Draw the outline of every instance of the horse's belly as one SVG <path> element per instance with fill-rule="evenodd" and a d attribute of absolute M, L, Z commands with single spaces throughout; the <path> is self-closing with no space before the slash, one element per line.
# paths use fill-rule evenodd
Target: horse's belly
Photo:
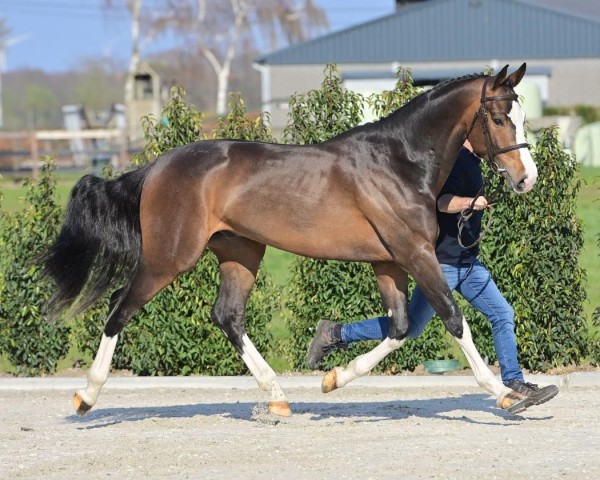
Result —
<path fill-rule="evenodd" d="M 282 218 L 265 218 L 261 221 L 249 222 L 247 216 L 236 225 L 232 225 L 232 230 L 241 235 L 270 246 L 296 254 L 313 258 L 369 262 L 391 260 L 391 256 L 382 244 L 369 222 L 364 219 L 341 216 L 337 218 L 327 217 L 303 221 L 298 221 L 298 217 L 288 217 Z"/>

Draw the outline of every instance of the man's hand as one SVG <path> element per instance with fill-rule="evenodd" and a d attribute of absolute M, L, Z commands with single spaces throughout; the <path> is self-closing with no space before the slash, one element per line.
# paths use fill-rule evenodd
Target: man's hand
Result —
<path fill-rule="evenodd" d="M 488 207 L 488 203 L 487 199 L 483 196 L 478 196 L 473 205 L 473 210 L 483 210 Z"/>

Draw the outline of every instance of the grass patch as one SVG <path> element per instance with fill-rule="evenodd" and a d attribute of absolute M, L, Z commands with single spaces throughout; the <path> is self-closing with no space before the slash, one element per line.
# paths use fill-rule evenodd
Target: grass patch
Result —
<path fill-rule="evenodd" d="M 295 255 L 288 252 L 276 249 L 271 247 L 267 247 L 264 259 L 264 263 L 265 267 L 274 280 L 278 285 L 283 286 L 287 284 L 291 277 L 291 266 L 295 257 Z"/>
<path fill-rule="evenodd" d="M 597 212 L 600 208 L 600 167 L 582 167 L 580 172 L 582 183 L 577 202 L 577 214 L 583 223 L 584 233 L 584 245 L 580 257 L 580 264 L 587 272 L 587 300 L 585 304 L 585 310 L 586 318 L 590 319 L 595 308 L 600 307 L 600 252 L 598 248 L 598 244 L 600 233 L 600 216 Z"/>
<path fill-rule="evenodd" d="M 24 177 L 5 176 L 0 179 L 0 191 L 2 195 L 2 202 L 0 206 L 2 211 L 9 212 L 16 212 L 24 207 L 24 201 L 27 189 L 23 185 Z M 61 172 L 56 172 L 56 184 L 57 201 L 62 205 L 66 205 L 68 199 L 72 188 L 76 182 L 85 173 Z"/>

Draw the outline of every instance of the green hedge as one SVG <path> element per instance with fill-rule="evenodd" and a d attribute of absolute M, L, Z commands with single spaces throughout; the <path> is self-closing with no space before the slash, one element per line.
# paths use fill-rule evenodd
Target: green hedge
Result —
<path fill-rule="evenodd" d="M 533 192 L 520 197 L 503 190 L 495 210 L 493 225 L 482 244 L 482 257 L 515 310 L 521 363 L 527 368 L 544 371 L 553 366 L 576 364 L 588 359 L 600 364 L 600 338 L 589 335 L 583 315 L 585 273 L 577 263 L 582 244 L 581 224 L 575 215 L 575 199 L 579 186 L 576 176 L 577 164 L 562 149 L 553 130 L 545 130 L 537 141 L 534 156 L 541 175 Z M 42 311 L 52 287 L 41 279 L 34 258 L 55 238 L 63 212 L 54 202 L 54 165 L 48 160 L 38 179 L 28 187 L 27 209 L 15 214 L 4 214 L 0 219 L 0 349 L 22 374 L 52 373 L 72 343 L 89 354 L 95 354 L 107 312 L 107 299 L 69 323 L 47 324 Z M 114 367 L 130 369 L 139 374 L 238 374 L 247 371 L 234 349 L 209 319 L 218 284 L 218 267 L 215 257 L 207 251 L 194 271 L 180 277 L 137 314 L 123 332 L 114 359 Z M 299 259 L 293 264 L 292 278 L 284 292 L 278 290 L 262 266 L 248 306 L 248 332 L 259 350 L 267 357 L 285 356 L 294 370 L 305 368 L 305 353 L 319 317 L 350 321 L 384 314 L 371 267 L 364 264 Z M 336 68 L 328 65 L 321 88 L 292 97 L 289 122 L 284 135 L 285 141 L 304 144 L 322 141 L 359 123 L 365 107 L 382 116 L 402 105 L 420 91 L 413 86 L 410 70 L 399 70 L 399 80 L 394 90 L 366 98 L 344 89 Z M 202 130 L 202 115 L 185 102 L 182 89 L 173 89 L 161 119 L 145 118 L 146 150 L 135 159 L 137 165 L 151 161 L 164 150 L 207 137 Z M 433 321 L 419 339 L 409 342 L 379 365 L 377 370 L 394 371 L 414 368 L 424 360 L 452 356 L 440 321 Z M 241 97 L 232 95 L 229 115 L 218 122 L 214 137 L 272 141 L 268 116 L 249 117 Z M 483 355 L 495 359 L 488 322 L 469 308 L 464 309 L 472 327 L 475 341 Z M 277 348 L 272 345 L 269 326 L 273 316 L 281 316 L 288 322 L 289 335 Z M 326 367 L 343 364 L 374 345 L 362 342 L 349 351 L 338 351 L 324 362 Z M 491 190 L 502 179 L 493 176 Z M 593 318 L 600 329 L 600 312 Z"/>
<path fill-rule="evenodd" d="M 57 234 L 60 222 L 60 211 L 55 202 L 54 162 L 48 158 L 36 180 L 28 182 L 26 198 L 26 208 L 14 214 L 3 214 L 0 218 L 0 275 L 3 279 L 0 283 L 0 351 L 4 353 L 20 374 L 41 374 L 55 372 L 59 359 L 65 356 L 69 348 L 69 325 L 61 323 L 48 323 L 43 316 L 43 307 L 51 293 L 51 285 L 41 278 L 41 272 L 35 261 L 36 255 L 52 241 Z"/>
<path fill-rule="evenodd" d="M 600 306 L 597 306 L 594 311 L 592 317 L 592 324 L 594 329 L 590 343 L 590 355 L 591 363 L 597 366 L 600 366 Z M 600 255 L 600 235 L 598 235 L 598 239 L 597 244 L 599 251 L 599 257 Z"/>

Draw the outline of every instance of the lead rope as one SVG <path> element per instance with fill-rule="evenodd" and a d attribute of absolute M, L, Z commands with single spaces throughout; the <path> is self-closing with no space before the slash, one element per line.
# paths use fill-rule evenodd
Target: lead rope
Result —
<path fill-rule="evenodd" d="M 476 111 L 466 136 L 468 138 L 478 119 L 481 119 L 482 129 L 486 142 L 486 147 L 488 155 L 488 159 L 493 173 L 503 173 L 504 169 L 499 168 L 495 161 L 495 157 L 500 154 L 521 148 L 529 148 L 529 143 L 522 143 L 502 148 L 494 148 L 487 119 L 487 115 L 486 102 L 496 100 L 514 100 L 519 98 L 516 94 L 501 95 L 488 97 L 486 94 L 486 87 L 492 77 L 487 77 L 483 84 L 480 102 L 480 108 Z M 484 177 L 483 185 L 471 202 L 470 206 L 461 211 L 457 225 L 458 229 L 457 239 L 460 246 L 467 249 L 474 247 L 480 243 L 483 235 L 487 232 L 491 225 L 492 221 L 493 205 L 495 201 L 488 202 L 488 220 L 483 230 L 475 241 L 471 245 L 467 246 L 463 244 L 461 239 L 462 231 L 466 223 L 474 213 L 474 205 L 476 200 L 483 191 L 486 182 Z M 491 198 L 497 195 L 503 183 L 499 183 L 497 188 L 490 197 Z"/>
<path fill-rule="evenodd" d="M 460 212 L 457 224 L 458 228 L 457 239 L 459 244 L 462 248 L 469 249 L 474 247 L 480 243 L 483 236 L 489 229 L 491 226 L 493 218 L 494 204 L 497 203 L 496 197 L 502 187 L 502 183 L 499 183 L 494 192 L 489 196 L 490 200 L 486 208 L 488 211 L 488 218 L 485 226 L 476 240 L 471 244 L 467 246 L 463 244 L 461 237 L 463 228 L 475 211 L 474 206 L 477 198 L 483 193 L 486 182 L 484 177 L 482 186 L 479 190 L 470 203 L 469 207 L 465 208 Z"/>
<path fill-rule="evenodd" d="M 491 226 L 492 220 L 493 207 L 490 203 L 486 208 L 488 211 L 488 217 L 487 222 L 483 230 L 478 237 L 472 244 L 468 245 L 464 245 L 461 238 L 463 229 L 468 220 L 470 219 L 473 214 L 475 210 L 473 208 L 474 202 L 477 197 L 476 196 L 470 206 L 460 212 L 458 223 L 458 232 L 457 239 L 460 246 L 466 249 L 469 249 L 474 247 L 480 243 L 483 236 Z"/>

